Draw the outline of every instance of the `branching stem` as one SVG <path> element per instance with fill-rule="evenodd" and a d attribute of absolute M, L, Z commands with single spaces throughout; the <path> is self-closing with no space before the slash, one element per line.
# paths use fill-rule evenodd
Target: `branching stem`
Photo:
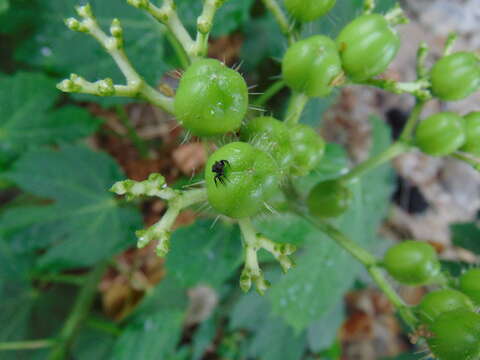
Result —
<path fill-rule="evenodd" d="M 127 85 L 117 85 L 113 83 L 112 79 L 108 78 L 94 82 L 90 82 L 75 74 L 72 74 L 69 79 L 65 79 L 57 85 L 58 89 L 65 92 L 73 92 L 104 96 L 140 97 L 161 108 L 168 112 L 173 113 L 173 99 L 165 96 L 147 84 L 132 66 L 124 51 L 123 36 L 123 30 L 118 19 L 113 19 L 110 29 L 111 36 L 106 35 L 99 26 L 92 12 L 90 5 L 77 7 L 77 13 L 83 18 L 82 22 L 72 17 L 66 20 L 66 25 L 72 30 L 89 34 L 97 40 L 112 57 L 127 80 Z"/>
<path fill-rule="evenodd" d="M 193 52 L 194 56 L 206 56 L 208 51 L 208 41 L 210 32 L 212 28 L 215 15 L 216 11 L 222 6 L 225 0 L 204 0 L 204 4 L 202 14 L 198 17 L 197 22 L 197 35 L 195 43 L 195 48 Z"/>

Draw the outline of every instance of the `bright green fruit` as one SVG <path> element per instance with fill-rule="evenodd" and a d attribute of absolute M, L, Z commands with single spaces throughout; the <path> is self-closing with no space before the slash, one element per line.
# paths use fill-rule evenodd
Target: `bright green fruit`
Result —
<path fill-rule="evenodd" d="M 480 156 L 480 112 L 472 112 L 464 117 L 465 121 L 465 128 L 466 140 L 464 144 L 461 148 L 462 151 L 468 152 L 476 156 Z"/>
<path fill-rule="evenodd" d="M 334 80 L 338 78 L 342 73 L 341 63 L 340 58 L 333 40 L 325 36 L 317 35 L 297 42 L 290 47 L 287 51 L 282 62 L 282 71 L 283 77 L 288 86 L 294 90 L 305 94 L 311 97 L 319 97 L 328 95 L 332 90 Z"/>
<path fill-rule="evenodd" d="M 459 309 L 442 314 L 432 324 L 428 330 L 433 334 L 427 341 L 432 352 L 439 360 L 476 360 L 480 355 L 480 315 L 474 312 L 468 311 L 464 309 Z"/>
<path fill-rule="evenodd" d="M 209 204 L 220 213 L 233 218 L 243 218 L 254 215 L 265 208 L 265 203 L 275 194 L 279 184 L 279 173 L 278 166 L 271 156 L 247 143 L 239 142 L 233 142 L 224 146 L 211 155 L 206 165 L 205 176 Z"/>
<path fill-rule="evenodd" d="M 451 289 L 442 289 L 428 293 L 422 300 L 417 309 L 420 319 L 423 324 L 430 324 L 440 315 L 446 312 L 459 309 L 463 309 L 471 311 L 474 311 L 474 306 L 470 298 L 461 292 Z"/>
<path fill-rule="evenodd" d="M 460 278 L 460 285 L 459 287 L 461 291 L 467 295 L 480 307 L 480 268 L 474 268 L 476 269 L 471 269 L 464 273 Z"/>
<path fill-rule="evenodd" d="M 298 124 L 290 128 L 289 132 L 291 145 L 293 156 L 293 160 L 291 168 L 292 175 L 305 176 L 319 163 L 323 156 L 325 151 L 325 141 L 310 127 L 302 124 Z"/>
<path fill-rule="evenodd" d="M 341 56 L 343 68 L 350 78 L 356 81 L 360 81 L 365 80 L 380 74 L 385 71 L 396 55 L 400 46 L 400 40 L 396 32 L 382 15 L 376 14 L 369 14 L 360 16 L 347 25 L 341 32 L 337 39 L 337 45 Z"/>
<path fill-rule="evenodd" d="M 174 107 L 175 114 L 179 122 L 194 135 L 201 136 L 209 136 L 227 133 L 238 129 L 247 111 L 248 105 L 248 91 L 246 83 L 239 73 L 227 67 L 222 63 L 214 59 L 197 60 L 186 70 L 181 79 L 176 93 Z"/>
<path fill-rule="evenodd" d="M 289 166 L 293 160 L 293 156 L 290 142 L 289 131 L 284 123 L 272 117 L 258 117 L 249 121 L 241 130 L 241 141 L 250 142 L 253 146 L 262 150 L 268 153 L 276 160 L 279 167 L 283 169 Z"/>
<path fill-rule="evenodd" d="M 421 285 L 430 283 L 440 274 L 440 265 L 434 248 L 430 245 L 424 242 L 414 241 L 406 241 L 390 248 L 386 253 L 384 259 L 384 266 L 390 275 L 399 282 L 410 285 Z"/>
<path fill-rule="evenodd" d="M 342 182 L 334 180 L 319 182 L 311 191 L 308 197 L 307 202 L 310 214 L 316 217 L 323 218 L 336 217 L 344 213 L 350 205 L 352 198 L 352 194 L 349 188 L 345 186 Z"/>
<path fill-rule="evenodd" d="M 445 57 L 439 60 L 433 67 L 431 71 L 431 78 L 432 92 L 439 98 L 446 101 L 450 101 L 464 99 L 476 91 L 480 88 L 480 61 L 473 53 L 465 52 L 458 52 Z"/>
<path fill-rule="evenodd" d="M 446 156 L 458 150 L 466 141 L 464 119 L 455 113 L 451 112 L 442 112 L 431 116 L 422 121 L 419 125 L 416 132 L 416 144 L 424 153 L 435 156 Z"/>
<path fill-rule="evenodd" d="M 296 19 L 301 22 L 309 22 L 314 20 L 326 14 L 332 9 L 336 2 L 336 0 L 285 0 L 285 5 L 289 13 Z"/>

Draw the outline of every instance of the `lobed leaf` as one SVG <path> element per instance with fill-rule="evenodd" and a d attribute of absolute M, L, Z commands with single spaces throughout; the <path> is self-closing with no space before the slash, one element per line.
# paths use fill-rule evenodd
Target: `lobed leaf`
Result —
<path fill-rule="evenodd" d="M 34 206 L 11 208 L 0 217 L 1 233 L 9 237 L 16 251 L 23 252 L 39 248 L 49 248 L 38 260 L 38 267 L 43 270 L 58 270 L 91 265 L 102 259 L 106 258 L 134 243 L 133 231 L 141 226 L 138 212 L 132 208 L 121 207 L 107 190 L 113 183 L 123 177 L 117 164 L 105 154 L 97 153 L 79 146 L 64 146 L 60 151 L 44 150 L 28 152 L 17 161 L 6 177 L 18 185 L 24 190 L 38 196 L 54 200 L 53 204 L 42 206 Z"/>

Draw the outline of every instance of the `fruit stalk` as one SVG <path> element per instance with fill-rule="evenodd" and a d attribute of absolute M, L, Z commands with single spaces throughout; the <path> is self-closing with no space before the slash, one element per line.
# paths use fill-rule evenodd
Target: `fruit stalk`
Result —
<path fill-rule="evenodd" d="M 281 31 L 288 39 L 290 45 L 295 42 L 295 38 L 292 31 L 292 27 L 289 22 L 287 17 L 280 6 L 276 0 L 262 0 L 265 6 L 273 15 L 279 26 Z"/>
<path fill-rule="evenodd" d="M 294 125 L 298 123 L 300 119 L 304 109 L 307 104 L 309 100 L 308 96 L 302 93 L 294 92 L 291 97 L 287 110 L 285 117 L 285 121 L 286 125 Z"/>
<path fill-rule="evenodd" d="M 214 18 L 217 11 L 223 4 L 225 0 L 205 0 L 203 9 L 202 14 L 198 17 L 197 22 L 197 35 L 195 43 L 195 49 L 193 52 L 194 55 L 203 57 L 207 55 L 208 47 L 208 41 L 210 32 L 213 25 Z"/>

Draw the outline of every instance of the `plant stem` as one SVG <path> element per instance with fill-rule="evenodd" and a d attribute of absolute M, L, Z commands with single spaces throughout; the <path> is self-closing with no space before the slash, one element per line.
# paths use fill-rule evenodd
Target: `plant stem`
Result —
<path fill-rule="evenodd" d="M 453 154 L 451 156 L 468 164 L 472 166 L 476 171 L 480 171 L 480 159 L 472 155 L 457 151 Z"/>
<path fill-rule="evenodd" d="M 406 324 L 414 330 L 416 326 L 417 320 L 411 309 L 404 302 L 395 291 L 386 279 L 380 266 L 377 265 L 378 261 L 374 256 L 347 237 L 346 235 L 327 222 L 318 221 L 305 214 L 300 214 L 305 218 L 313 225 L 326 234 L 344 249 L 350 253 L 353 257 L 363 264 L 378 287 L 382 290 L 389 300 L 395 307 Z"/>
<path fill-rule="evenodd" d="M 61 331 L 59 336 L 58 341 L 48 356 L 48 360 L 62 360 L 66 359 L 69 348 L 82 324 L 89 312 L 96 294 L 98 282 L 99 282 L 107 267 L 108 262 L 102 262 L 94 267 L 88 275 L 84 285 L 77 297 L 72 310 Z"/>
<path fill-rule="evenodd" d="M 365 0 L 364 3 L 363 10 L 364 14 L 370 14 L 374 11 L 376 4 L 375 5 L 375 0 Z"/>
<path fill-rule="evenodd" d="M 417 102 L 412 110 L 408 119 L 400 136 L 400 141 L 409 142 L 412 137 L 416 126 L 419 120 L 424 107 L 424 106 L 426 102 L 427 101 L 417 100 Z"/>
<path fill-rule="evenodd" d="M 122 332 L 120 328 L 113 323 L 96 317 L 89 317 L 86 321 L 86 325 L 92 328 L 97 329 L 114 336 L 119 336 Z"/>
<path fill-rule="evenodd" d="M 404 142 L 398 141 L 392 145 L 383 152 L 375 156 L 370 158 L 364 162 L 358 165 L 347 173 L 339 178 L 340 180 L 345 182 L 352 181 L 360 177 L 366 173 L 385 163 L 399 155 L 408 151 L 411 149 L 411 146 Z"/>
<path fill-rule="evenodd" d="M 268 102 L 270 99 L 283 89 L 286 85 L 284 81 L 283 80 L 279 80 L 270 85 L 269 87 L 259 98 L 255 100 L 253 104 L 256 106 L 261 106 Z"/>
<path fill-rule="evenodd" d="M 445 44 L 443 56 L 447 56 L 451 54 L 453 50 L 453 48 L 458 37 L 459 36 L 455 33 L 453 32 L 449 34 Z"/>
<path fill-rule="evenodd" d="M 13 350 L 30 350 L 46 348 L 53 346 L 55 343 L 55 339 L 44 339 L 40 340 L 23 341 L 11 342 L 4 342 L 0 343 L 0 351 Z"/>
<path fill-rule="evenodd" d="M 285 121 L 286 125 L 293 125 L 298 123 L 300 119 L 304 109 L 308 102 L 310 98 L 306 95 L 302 93 L 294 92 L 291 97 L 287 110 L 285 117 Z"/>
<path fill-rule="evenodd" d="M 209 37 L 216 11 L 218 10 L 225 0 L 205 0 L 202 13 L 197 20 L 197 35 L 195 43 L 195 48 L 194 55 L 203 57 L 207 55 L 208 49 L 208 41 Z"/>
<path fill-rule="evenodd" d="M 135 129 L 132 125 L 129 117 L 125 109 L 122 105 L 116 105 L 116 112 L 120 120 L 127 130 L 127 133 L 129 138 L 135 147 L 138 151 L 141 157 L 144 159 L 148 158 L 149 152 L 147 143 L 139 136 Z"/>
<path fill-rule="evenodd" d="M 295 42 L 295 36 L 293 35 L 292 28 L 289 23 L 288 18 L 284 13 L 282 9 L 276 0 L 262 0 L 265 6 L 273 15 L 280 28 L 281 32 L 287 37 L 290 45 Z"/>

